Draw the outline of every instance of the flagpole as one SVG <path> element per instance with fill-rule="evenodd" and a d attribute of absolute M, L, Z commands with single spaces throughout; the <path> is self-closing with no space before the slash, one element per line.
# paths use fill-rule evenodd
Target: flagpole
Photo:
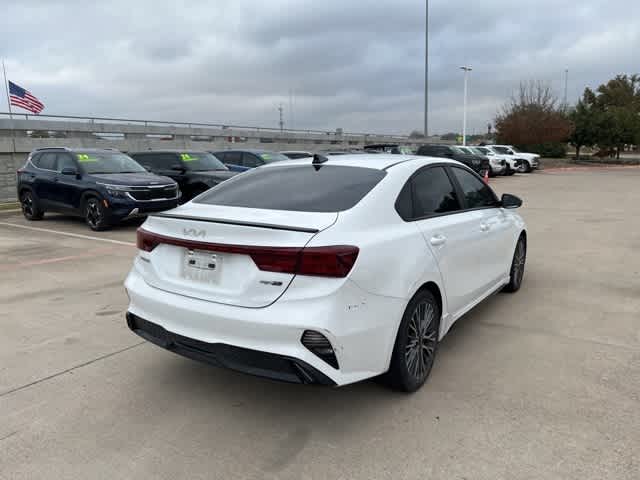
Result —
<path fill-rule="evenodd" d="M 12 112 L 10 98 L 9 91 L 8 82 L 6 74 L 6 70 L 5 66 L 4 59 L 2 61 L 2 65 L 4 80 L 4 85 L 7 97 L 7 102 L 9 110 L 10 119 L 12 119 Z"/>

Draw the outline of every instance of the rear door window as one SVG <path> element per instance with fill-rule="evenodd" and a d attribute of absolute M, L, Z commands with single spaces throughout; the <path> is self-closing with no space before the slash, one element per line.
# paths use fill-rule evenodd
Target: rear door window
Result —
<path fill-rule="evenodd" d="M 145 154 L 145 163 L 139 162 L 145 165 L 149 165 L 151 169 L 160 170 L 171 170 L 175 166 L 180 166 L 180 162 L 176 154 L 170 153 L 160 153 L 156 154 Z"/>
<path fill-rule="evenodd" d="M 65 168 L 77 168 L 76 164 L 72 157 L 66 153 L 57 153 L 57 160 L 56 169 L 59 173 Z"/>
<path fill-rule="evenodd" d="M 224 155 L 225 160 L 224 161 L 231 164 L 238 165 L 243 165 L 242 160 L 242 152 L 226 152 Z"/>
<path fill-rule="evenodd" d="M 55 170 L 56 166 L 56 159 L 57 153 L 48 152 L 40 155 L 34 164 L 39 168 L 49 170 Z"/>
<path fill-rule="evenodd" d="M 454 187 L 443 167 L 433 167 L 422 170 L 412 178 L 413 188 L 413 214 L 414 218 L 421 218 L 433 215 L 441 214 L 460 210 L 460 205 Z"/>
<path fill-rule="evenodd" d="M 254 168 L 260 166 L 264 164 L 264 162 L 255 155 L 254 154 L 245 152 L 246 153 L 243 153 L 242 161 L 243 166 L 249 167 L 250 168 Z"/>
<path fill-rule="evenodd" d="M 333 165 L 324 165 L 319 168 L 309 165 L 286 167 L 272 167 L 250 171 L 226 181 L 203 195 L 194 203 L 263 209 L 311 212 L 339 212 L 353 207 L 379 183 L 386 174 L 383 170 L 369 168 Z"/>

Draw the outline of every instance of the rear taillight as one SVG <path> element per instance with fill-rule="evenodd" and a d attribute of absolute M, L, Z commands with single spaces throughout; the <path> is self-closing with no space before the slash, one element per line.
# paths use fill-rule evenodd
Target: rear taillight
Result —
<path fill-rule="evenodd" d="M 298 274 L 305 275 L 337 277 L 343 278 L 347 276 L 355 263 L 359 252 L 359 248 L 352 246 L 329 246 L 325 247 L 311 247 L 303 249 Z"/>
<path fill-rule="evenodd" d="M 140 228 L 137 232 L 137 248 L 149 253 L 160 244 L 168 244 L 186 248 L 236 254 L 249 255 L 260 270 L 266 271 L 314 276 L 345 278 L 355 264 L 359 251 L 357 246 L 333 246 L 300 248 L 294 247 L 269 247 L 219 244 L 181 239 L 152 233 Z"/>

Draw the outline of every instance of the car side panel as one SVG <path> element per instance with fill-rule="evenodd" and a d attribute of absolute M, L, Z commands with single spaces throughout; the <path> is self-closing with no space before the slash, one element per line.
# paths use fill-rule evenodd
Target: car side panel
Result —
<path fill-rule="evenodd" d="M 348 221 L 327 229 L 319 234 L 310 241 L 309 246 L 340 244 L 353 244 L 360 248 L 358 258 L 348 278 L 352 282 L 365 292 L 378 298 L 386 298 L 389 303 L 398 306 L 389 319 L 389 312 L 384 313 L 385 318 L 375 318 L 371 321 L 376 324 L 385 323 L 388 328 L 384 337 L 384 356 L 387 369 L 393 348 L 398 328 L 407 304 L 420 287 L 429 282 L 436 284 L 441 293 L 443 306 L 443 317 L 448 316 L 447 298 L 443 286 L 439 268 L 420 231 L 414 223 L 404 221 L 398 217 L 397 222 L 377 224 L 361 230 L 356 225 L 352 231 L 342 225 L 350 225 Z M 441 324 L 441 337 L 444 331 L 445 320 Z"/>

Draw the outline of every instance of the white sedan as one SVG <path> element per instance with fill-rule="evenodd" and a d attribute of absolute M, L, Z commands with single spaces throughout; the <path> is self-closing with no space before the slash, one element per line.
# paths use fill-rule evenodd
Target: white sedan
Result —
<path fill-rule="evenodd" d="M 139 251 L 125 284 L 130 300 L 127 316 L 128 327 L 145 339 L 180 355 L 243 372 L 290 382 L 343 385 L 383 374 L 393 388 L 414 392 L 425 382 L 433 364 L 439 342 L 455 321 L 489 295 L 501 290 L 515 292 L 522 286 L 528 236 L 522 218 L 513 210 L 523 203 L 515 196 L 504 194 L 500 200 L 475 172 L 457 162 L 440 158 L 378 154 L 363 154 L 287 161 L 252 170 L 220 184 L 174 210 L 150 216 L 138 231 L 137 243 Z"/>

